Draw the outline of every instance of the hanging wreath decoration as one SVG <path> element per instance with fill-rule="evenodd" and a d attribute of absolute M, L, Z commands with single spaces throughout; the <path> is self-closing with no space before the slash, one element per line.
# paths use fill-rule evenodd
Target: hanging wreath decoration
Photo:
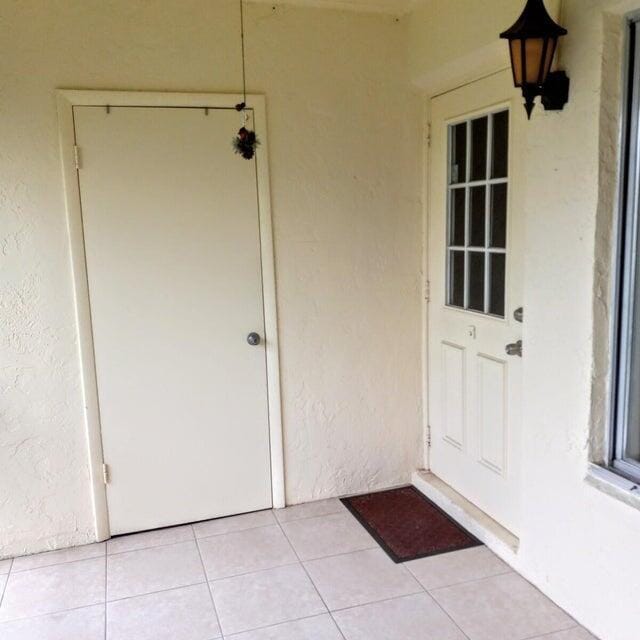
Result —
<path fill-rule="evenodd" d="M 250 117 L 250 113 L 246 106 L 246 79 L 245 62 L 244 29 L 243 0 L 239 0 L 240 10 L 240 26 L 241 46 L 242 68 L 243 96 L 243 101 L 235 106 L 236 110 L 242 114 L 242 125 L 237 134 L 233 140 L 233 145 L 234 151 L 245 159 L 250 160 L 254 157 L 257 147 L 260 143 L 255 132 L 247 127 L 248 122 Z"/>

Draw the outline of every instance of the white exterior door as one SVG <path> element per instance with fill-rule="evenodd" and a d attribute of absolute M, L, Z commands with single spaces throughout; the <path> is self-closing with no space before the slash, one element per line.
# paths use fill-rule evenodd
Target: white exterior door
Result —
<path fill-rule="evenodd" d="M 81 159 L 79 178 L 104 457 L 110 473 L 107 497 L 111 534 L 138 531 L 271 507 L 270 457 L 256 164 L 234 154 L 230 143 L 240 124 L 235 110 L 182 108 L 120 107 L 74 107 L 75 132 Z M 257 346 L 248 345 L 247 336 L 253 331 L 263 338 Z"/>
<path fill-rule="evenodd" d="M 506 354 L 506 345 L 516 352 L 522 336 L 522 325 L 513 315 L 522 303 L 522 239 L 518 159 L 509 154 L 510 141 L 519 136 L 525 119 L 521 99 L 515 94 L 510 73 L 504 72 L 436 97 L 431 101 L 431 137 L 429 187 L 428 259 L 430 290 L 428 319 L 429 381 L 429 420 L 431 431 L 430 470 L 512 532 L 518 533 L 520 494 L 520 436 L 521 356 Z"/>

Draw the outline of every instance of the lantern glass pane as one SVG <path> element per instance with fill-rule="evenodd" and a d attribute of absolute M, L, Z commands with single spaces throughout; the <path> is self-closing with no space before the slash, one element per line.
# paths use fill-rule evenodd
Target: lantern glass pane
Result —
<path fill-rule="evenodd" d="M 534 38 L 524 40 L 524 51 L 525 55 L 524 60 L 522 54 L 523 40 L 514 40 L 510 41 L 512 63 L 514 74 L 515 86 L 521 86 L 525 84 L 541 85 L 545 80 L 550 70 L 557 41 L 556 39 Z M 545 39 L 548 43 L 545 51 Z"/>
<path fill-rule="evenodd" d="M 511 40 L 510 43 L 512 66 L 514 77 L 514 82 L 516 87 L 522 87 L 523 70 L 522 66 L 523 62 L 522 55 L 522 40 Z"/>

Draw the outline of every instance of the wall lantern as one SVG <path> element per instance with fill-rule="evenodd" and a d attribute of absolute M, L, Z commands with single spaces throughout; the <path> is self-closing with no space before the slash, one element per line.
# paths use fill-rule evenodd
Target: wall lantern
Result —
<path fill-rule="evenodd" d="M 543 0 L 528 0 L 523 12 L 512 27 L 500 34 L 500 37 L 509 41 L 512 68 L 515 86 L 521 88 L 525 101 L 525 107 L 529 120 L 533 111 L 535 97 L 540 95 L 545 110 L 562 110 L 569 98 L 569 79 L 564 71 L 550 71 L 559 38 L 567 34 L 567 30 L 555 23 L 546 10 Z"/>

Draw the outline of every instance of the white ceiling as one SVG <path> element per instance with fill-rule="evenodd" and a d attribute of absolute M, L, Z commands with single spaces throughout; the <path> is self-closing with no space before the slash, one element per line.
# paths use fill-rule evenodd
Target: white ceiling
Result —
<path fill-rule="evenodd" d="M 335 8 L 359 11 L 369 11 L 386 13 L 398 15 L 407 13 L 417 5 L 421 4 L 426 0 L 252 0 L 260 2 L 267 2 L 271 4 L 293 4 L 318 7 L 323 8 Z"/>

